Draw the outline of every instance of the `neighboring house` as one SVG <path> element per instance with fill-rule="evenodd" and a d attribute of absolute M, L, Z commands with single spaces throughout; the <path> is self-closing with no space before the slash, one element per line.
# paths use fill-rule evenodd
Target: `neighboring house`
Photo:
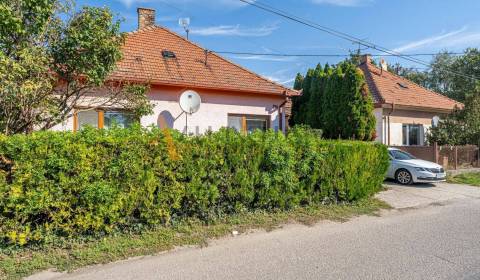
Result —
<path fill-rule="evenodd" d="M 172 128 L 194 134 L 201 134 L 209 130 L 217 130 L 223 127 L 231 127 L 244 132 L 260 129 L 273 129 L 277 131 L 285 131 L 289 116 L 289 97 L 299 93 L 264 78 L 201 47 L 165 28 L 155 25 L 155 11 L 150 9 L 137 8 L 139 26 L 138 30 L 127 34 L 125 44 L 122 49 L 123 59 L 118 63 L 116 71 L 111 75 L 110 80 L 145 83 L 151 86 L 148 96 L 154 105 L 153 114 L 141 118 L 140 123 L 144 126 L 154 125 L 163 128 Z M 126 127 L 135 120 L 132 115 L 118 108 L 98 108 L 90 111 L 80 110 L 64 123 L 54 128 L 58 130 L 77 130 L 86 125 L 103 128 L 115 122 Z M 188 127 L 186 127 L 186 115 L 182 113 L 179 103 L 179 97 L 185 90 L 195 90 L 201 97 L 202 103 L 198 112 L 188 117 Z"/>
<path fill-rule="evenodd" d="M 438 93 L 431 91 L 395 74 L 388 72 L 383 62 L 380 68 L 372 64 L 370 55 L 364 55 L 360 67 L 364 74 L 369 88 L 375 103 L 375 114 L 377 121 L 376 133 L 377 141 L 390 146 L 421 146 L 426 144 L 425 140 L 427 132 L 431 128 L 434 118 L 441 118 L 445 116 L 453 110 L 456 106 L 461 107 L 464 105 Z"/>

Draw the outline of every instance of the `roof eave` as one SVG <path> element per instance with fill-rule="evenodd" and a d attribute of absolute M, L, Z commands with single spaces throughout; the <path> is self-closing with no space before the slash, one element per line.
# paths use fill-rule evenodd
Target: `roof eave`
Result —
<path fill-rule="evenodd" d="M 384 102 L 386 103 L 377 103 L 376 102 L 375 107 L 380 108 L 386 108 L 390 109 L 393 107 L 396 109 L 404 110 L 419 111 L 428 112 L 441 113 L 445 113 L 447 114 L 452 112 L 455 108 L 455 107 L 450 108 L 452 109 L 446 108 L 438 108 L 421 106 L 405 105 L 404 104 L 390 103 Z"/>
<path fill-rule="evenodd" d="M 284 89 L 277 91 L 269 91 L 271 92 L 252 90 L 243 90 L 235 89 L 224 87 L 211 87 L 200 85 L 189 84 L 175 83 L 161 82 L 149 81 L 141 79 L 133 79 L 131 78 L 127 80 L 126 79 L 116 78 L 114 77 L 109 79 L 109 81 L 117 81 L 129 83 L 136 83 L 147 84 L 153 86 L 160 86 L 175 87 L 195 89 L 211 90 L 218 91 L 222 91 L 240 93 L 245 93 L 267 95 L 272 96 L 286 96 L 290 97 L 299 95 L 298 91 L 291 89 Z"/>

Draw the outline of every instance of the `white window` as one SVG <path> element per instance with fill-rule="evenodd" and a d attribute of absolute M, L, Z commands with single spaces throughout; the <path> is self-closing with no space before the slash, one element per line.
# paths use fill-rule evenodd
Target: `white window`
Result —
<path fill-rule="evenodd" d="M 423 145 L 424 143 L 424 129 L 423 125 L 415 124 L 403 124 L 402 128 L 403 136 L 403 145 L 408 146 Z"/>
<path fill-rule="evenodd" d="M 251 133 L 257 129 L 265 131 L 269 128 L 269 123 L 270 117 L 262 115 L 245 115 L 229 114 L 228 117 L 228 127 L 244 133 Z"/>

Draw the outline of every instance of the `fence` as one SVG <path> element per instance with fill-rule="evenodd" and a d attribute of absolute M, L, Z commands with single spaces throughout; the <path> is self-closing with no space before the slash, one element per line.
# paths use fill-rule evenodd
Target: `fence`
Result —
<path fill-rule="evenodd" d="M 402 146 L 394 147 L 405 151 L 420 159 L 438 163 L 446 169 L 456 169 L 465 168 L 480 167 L 480 151 L 478 147 L 470 145 L 468 146 L 442 146 L 434 145 L 432 146 Z"/>

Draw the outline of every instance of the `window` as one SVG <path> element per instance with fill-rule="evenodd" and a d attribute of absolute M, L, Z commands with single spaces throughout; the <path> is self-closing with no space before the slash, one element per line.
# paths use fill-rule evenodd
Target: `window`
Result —
<path fill-rule="evenodd" d="M 423 129 L 423 125 L 409 124 L 403 124 L 402 128 L 403 134 L 403 145 L 410 146 L 419 145 L 423 145 L 423 133 L 424 135 Z"/>
<path fill-rule="evenodd" d="M 397 150 L 392 150 L 388 152 L 393 159 L 402 160 L 409 160 L 414 159 L 416 158 L 412 155 L 406 152 Z"/>
<path fill-rule="evenodd" d="M 91 111 L 81 111 L 77 113 L 76 113 L 78 121 L 77 122 L 78 125 L 76 125 L 75 130 L 78 130 L 88 125 L 94 127 L 94 128 L 98 128 L 98 112 L 94 110 L 89 110 Z"/>
<path fill-rule="evenodd" d="M 125 112 L 115 111 L 105 111 L 104 114 L 104 128 L 109 128 L 115 125 L 121 128 L 127 128 L 131 126 L 135 121 L 135 117 L 133 114 Z"/>
<path fill-rule="evenodd" d="M 162 52 L 162 56 L 165 58 L 176 58 L 176 56 L 174 52 L 167 50 L 163 50 Z"/>
<path fill-rule="evenodd" d="M 102 110 L 96 110 L 80 111 L 74 114 L 74 131 L 79 130 L 88 125 L 93 127 L 102 129 L 103 128 L 107 129 L 115 125 L 122 128 L 126 128 L 131 126 L 137 119 L 134 115 L 128 112 L 124 111 L 110 111 L 100 109 Z"/>
<path fill-rule="evenodd" d="M 233 128 L 239 132 L 247 133 L 251 133 L 258 129 L 265 131 L 269 128 L 269 116 L 242 115 L 228 115 L 228 127 Z"/>

